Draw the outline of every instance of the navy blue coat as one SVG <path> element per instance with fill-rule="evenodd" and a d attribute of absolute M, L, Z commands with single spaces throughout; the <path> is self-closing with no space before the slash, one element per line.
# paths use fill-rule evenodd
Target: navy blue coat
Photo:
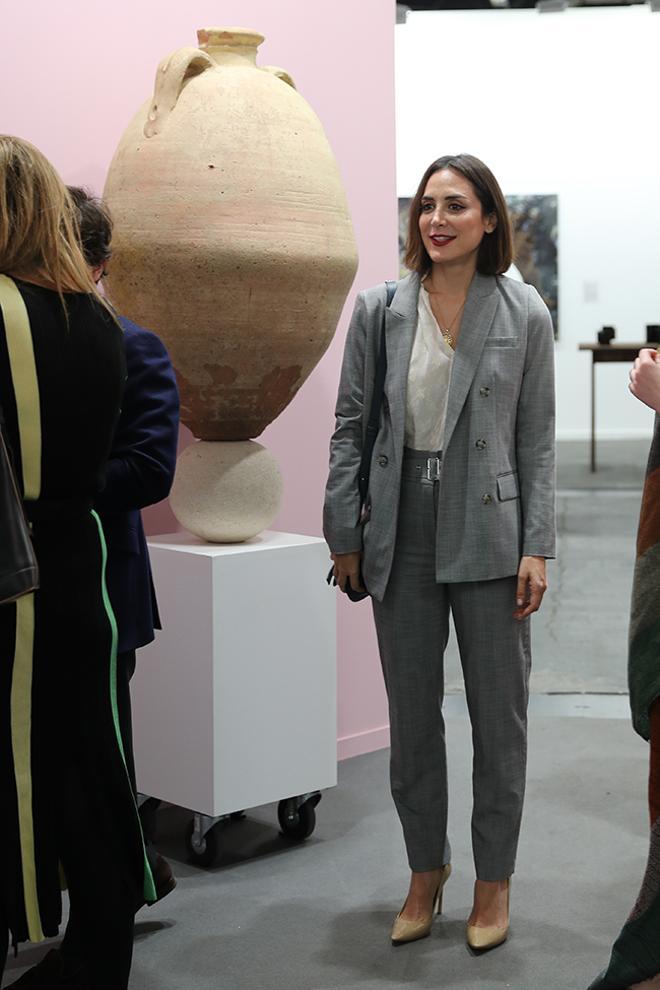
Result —
<path fill-rule="evenodd" d="M 105 486 L 95 502 L 102 521 L 108 549 L 106 576 L 109 597 L 117 620 L 119 636 L 118 651 L 124 652 L 138 648 L 154 640 L 154 631 L 160 624 L 140 509 L 161 501 L 169 494 L 175 471 L 179 417 L 179 399 L 175 376 L 166 348 L 158 336 L 120 316 L 119 321 L 124 331 L 127 377 L 122 407 L 108 463 Z"/>

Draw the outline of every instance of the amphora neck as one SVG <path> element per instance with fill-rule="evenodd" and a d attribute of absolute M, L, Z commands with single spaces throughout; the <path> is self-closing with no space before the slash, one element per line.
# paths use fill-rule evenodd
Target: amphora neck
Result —
<path fill-rule="evenodd" d="M 197 33 L 198 43 L 201 50 L 207 53 L 218 65 L 235 65 L 256 66 L 257 49 L 264 40 L 264 36 L 250 29 L 240 28 L 213 28 L 198 29 Z"/>

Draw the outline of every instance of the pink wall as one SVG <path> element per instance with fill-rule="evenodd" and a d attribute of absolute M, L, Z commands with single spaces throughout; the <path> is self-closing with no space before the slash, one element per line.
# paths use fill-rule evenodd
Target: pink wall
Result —
<path fill-rule="evenodd" d="M 272 528 L 308 534 L 321 533 L 321 507 L 334 400 L 347 321 L 357 289 L 395 276 L 397 269 L 394 114 L 394 3 L 390 0 L 234 0 L 180 4 L 165 0 L 121 1 L 102 7 L 87 0 L 68 0 L 65 5 L 37 0 L 3 12 L 3 57 L 0 61 L 1 131 L 21 135 L 36 144 L 54 163 L 66 181 L 102 191 L 107 168 L 122 131 L 142 101 L 151 94 L 156 65 L 167 52 L 196 42 L 196 28 L 220 23 L 257 28 L 267 39 L 260 51 L 260 63 L 282 65 L 293 75 L 298 88 L 319 115 L 337 157 L 346 186 L 360 252 L 360 268 L 333 345 L 291 405 L 261 437 L 279 461 L 284 477 L 284 504 Z M 369 604 L 350 607 L 342 600 L 339 605 L 339 757 L 368 751 L 387 744 L 387 716 Z M 166 503 L 145 513 L 149 532 L 170 531 L 177 527 Z M 182 429 L 182 442 L 188 442 L 191 434 Z"/>

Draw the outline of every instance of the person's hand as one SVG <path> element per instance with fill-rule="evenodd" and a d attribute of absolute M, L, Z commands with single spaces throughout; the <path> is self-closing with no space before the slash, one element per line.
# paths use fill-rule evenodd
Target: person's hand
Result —
<path fill-rule="evenodd" d="M 360 578 L 360 570 L 362 553 L 358 551 L 354 552 L 341 554 L 337 553 L 331 553 L 331 558 L 334 563 L 333 574 L 341 590 L 345 591 L 347 579 L 350 579 L 350 585 L 353 590 L 361 592 L 366 590 L 362 585 Z"/>
<path fill-rule="evenodd" d="M 634 396 L 658 413 L 660 413 L 660 355 L 654 349 L 644 348 L 640 352 L 629 374 L 630 382 L 629 389 Z"/>
<path fill-rule="evenodd" d="M 519 565 L 516 598 L 516 607 L 513 613 L 515 619 L 521 620 L 539 609 L 544 594 L 547 589 L 546 568 L 545 558 L 536 556 L 523 556 Z"/>

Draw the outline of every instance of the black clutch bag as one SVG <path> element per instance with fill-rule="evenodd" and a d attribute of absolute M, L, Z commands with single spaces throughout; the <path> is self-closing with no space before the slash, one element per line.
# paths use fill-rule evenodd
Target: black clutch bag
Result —
<path fill-rule="evenodd" d="M 350 579 L 347 579 L 344 592 L 351 602 L 359 602 L 365 599 L 369 595 L 368 591 L 358 591 L 353 589 L 350 583 Z M 334 575 L 334 564 L 330 569 L 326 580 L 328 584 L 332 584 L 335 586 L 339 586 Z M 364 586 L 364 580 L 360 571 L 360 583 Z"/>
<path fill-rule="evenodd" d="M 0 406 L 0 604 L 8 603 L 37 589 L 39 585 L 39 572 L 29 529 L 5 437 L 2 410 Z"/>
<path fill-rule="evenodd" d="M 374 385 L 369 417 L 358 475 L 358 489 L 360 497 L 360 514 L 362 518 L 367 497 L 370 471 L 374 446 L 378 431 L 387 369 L 386 332 L 386 312 L 392 302 L 396 289 L 397 281 L 386 281 L 386 306 L 383 312 L 380 334 L 380 343 L 375 372 Z M 369 596 L 368 591 L 357 591 L 352 588 L 349 580 L 346 581 L 345 593 L 351 602 L 360 602 Z M 332 565 L 327 577 L 327 583 L 337 585 Z M 365 586 L 360 572 L 360 583 Z"/>

